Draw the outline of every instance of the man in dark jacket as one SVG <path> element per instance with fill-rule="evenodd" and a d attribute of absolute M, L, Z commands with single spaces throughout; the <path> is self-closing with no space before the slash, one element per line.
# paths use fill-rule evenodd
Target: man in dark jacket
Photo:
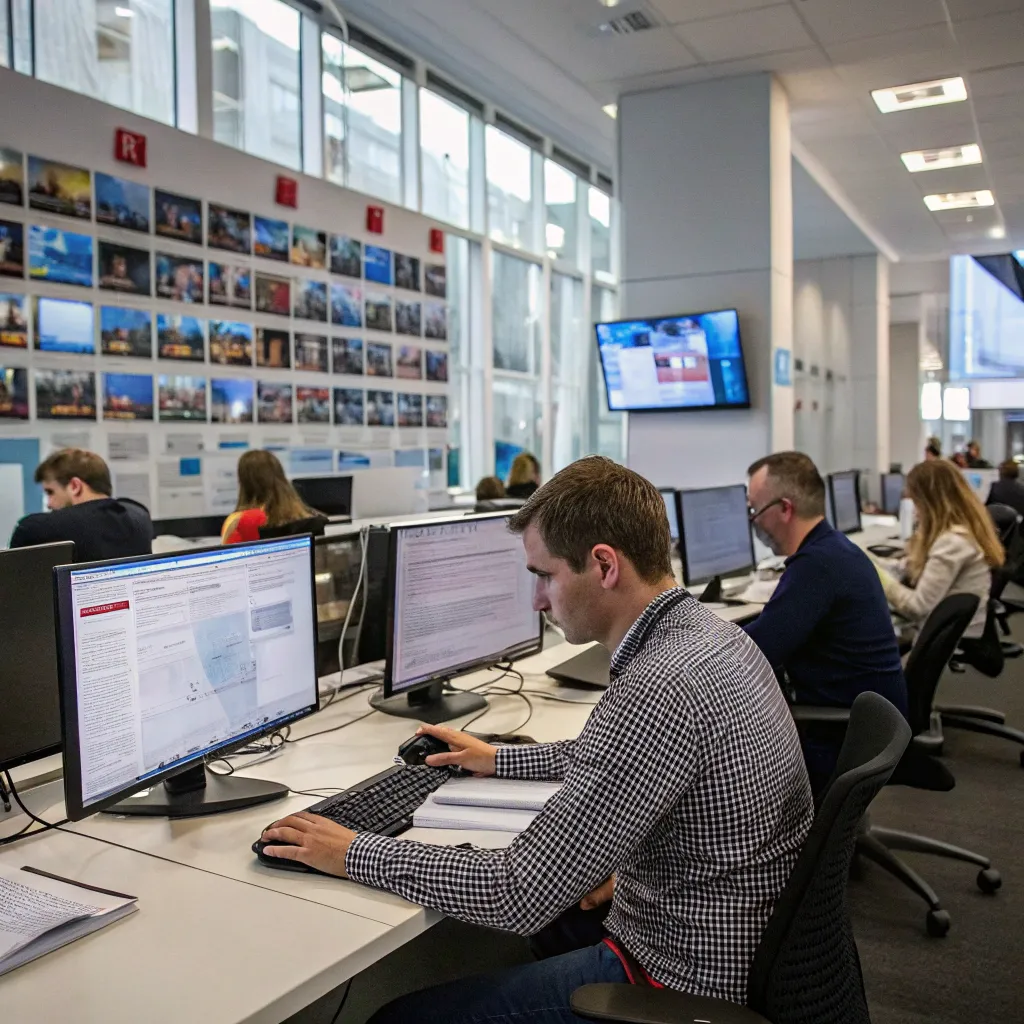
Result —
<path fill-rule="evenodd" d="M 987 500 L 987 505 L 1002 504 L 1011 507 L 1020 515 L 1024 515 L 1024 485 L 1019 481 L 1020 469 L 1019 464 L 1010 458 L 999 465 L 999 480 L 992 484 Z"/>
<path fill-rule="evenodd" d="M 84 562 L 152 553 L 153 526 L 148 512 L 144 506 L 129 499 L 113 499 L 110 473 L 105 461 L 95 453 L 79 449 L 63 449 L 51 455 L 36 468 L 35 480 L 43 486 L 50 512 L 30 514 L 21 519 L 11 536 L 10 547 L 14 548 L 68 540 L 75 543 L 75 561 Z"/>

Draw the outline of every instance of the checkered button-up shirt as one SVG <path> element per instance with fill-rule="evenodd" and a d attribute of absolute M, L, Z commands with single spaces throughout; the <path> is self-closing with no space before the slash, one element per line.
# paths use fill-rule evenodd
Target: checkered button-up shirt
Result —
<path fill-rule="evenodd" d="M 615 872 L 617 886 L 605 926 L 656 980 L 671 988 L 744 1002 L 749 965 L 773 906 L 787 880 L 812 819 L 812 799 L 795 727 L 773 672 L 755 644 L 739 629 L 722 621 L 680 589 L 659 594 L 635 622 L 612 657 L 611 682 L 576 741 L 498 748 L 498 776 L 565 781 L 532 824 L 504 851 L 438 847 L 360 832 L 348 850 L 346 869 L 349 876 L 468 922 L 529 935 L 533 934 Z"/>

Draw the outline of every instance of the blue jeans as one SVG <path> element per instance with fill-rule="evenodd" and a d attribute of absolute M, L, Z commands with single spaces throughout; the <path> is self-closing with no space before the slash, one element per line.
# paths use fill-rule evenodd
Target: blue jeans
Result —
<path fill-rule="evenodd" d="M 591 983 L 628 981 L 625 971 L 614 953 L 604 943 L 537 962 L 444 984 L 404 996 L 379 1009 L 368 1024 L 503 1024 L 582 1024 L 582 1019 L 570 1011 L 570 996 L 576 988 Z"/>

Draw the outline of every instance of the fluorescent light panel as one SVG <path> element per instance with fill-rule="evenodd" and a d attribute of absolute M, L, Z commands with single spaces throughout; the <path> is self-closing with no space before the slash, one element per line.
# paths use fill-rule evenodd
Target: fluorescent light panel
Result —
<path fill-rule="evenodd" d="M 982 207 L 990 207 L 996 205 L 993 193 L 987 190 L 970 191 L 928 195 L 924 197 L 924 201 L 929 210 L 934 212 L 948 210 Z"/>
<path fill-rule="evenodd" d="M 617 118 L 617 104 L 613 103 L 602 106 L 602 110 L 606 115 L 613 119 Z"/>
<path fill-rule="evenodd" d="M 901 158 L 908 170 L 913 173 L 936 169 L 941 169 L 980 164 L 983 162 L 980 146 L 972 143 L 964 145 L 926 150 L 904 152 Z"/>
<path fill-rule="evenodd" d="M 879 110 L 884 113 L 963 101 L 967 99 L 966 86 L 962 77 L 951 78 L 876 90 L 872 91 L 871 95 Z"/>

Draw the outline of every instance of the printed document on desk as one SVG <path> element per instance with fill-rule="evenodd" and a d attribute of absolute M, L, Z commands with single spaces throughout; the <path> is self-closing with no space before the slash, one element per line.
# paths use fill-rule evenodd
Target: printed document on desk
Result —
<path fill-rule="evenodd" d="M 533 811 L 540 811 L 551 797 L 555 795 L 563 783 L 523 780 L 473 777 L 469 778 L 452 778 L 432 794 L 435 802 L 442 804 Z"/>
<path fill-rule="evenodd" d="M 519 833 L 527 829 L 539 812 L 527 810 L 448 804 L 438 803 L 434 794 L 430 794 L 424 802 L 413 814 L 413 826 L 424 828 L 472 830 Z"/>
<path fill-rule="evenodd" d="M 0 865 L 0 976 L 5 973 L 130 914 L 138 909 L 134 897 L 111 893 L 25 869 L 14 869 Z"/>

